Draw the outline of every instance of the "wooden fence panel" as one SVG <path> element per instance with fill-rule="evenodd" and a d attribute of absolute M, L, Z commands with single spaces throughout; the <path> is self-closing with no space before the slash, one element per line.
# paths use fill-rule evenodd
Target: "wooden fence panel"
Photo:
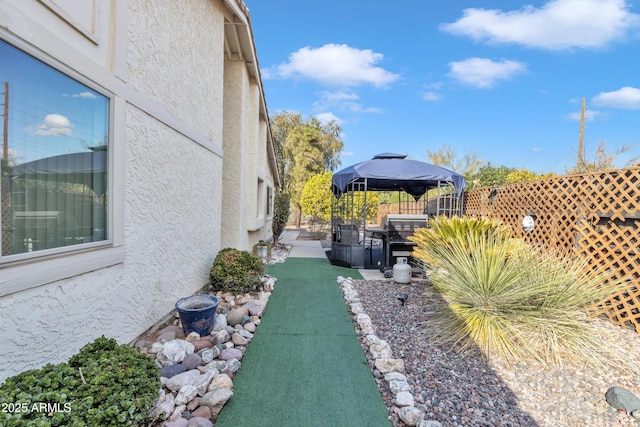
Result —
<path fill-rule="evenodd" d="M 500 186 L 494 188 L 486 187 L 466 192 L 464 210 L 464 215 L 498 219 L 512 228 L 515 237 L 523 238 L 526 242 L 540 244 L 557 250 L 566 256 L 587 257 L 591 266 L 595 267 L 603 266 L 613 272 L 613 277 L 627 281 L 628 290 L 594 306 L 592 312 L 594 316 L 605 315 L 615 324 L 631 327 L 640 333 L 640 168 L 635 167 L 629 169 L 574 175 Z M 535 228 L 530 232 L 525 232 L 522 227 L 522 220 L 527 214 L 535 218 Z"/>

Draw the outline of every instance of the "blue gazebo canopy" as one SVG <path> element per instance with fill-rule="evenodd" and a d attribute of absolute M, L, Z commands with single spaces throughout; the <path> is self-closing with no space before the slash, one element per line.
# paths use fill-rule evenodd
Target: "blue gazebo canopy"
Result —
<path fill-rule="evenodd" d="M 370 160 L 355 164 L 345 168 L 333 174 L 332 183 L 332 192 L 338 197 L 348 190 L 349 184 L 356 182 L 366 182 L 367 190 L 376 191 L 404 191 L 410 194 L 417 200 L 430 189 L 437 188 L 443 184 L 449 184 L 455 187 L 458 198 L 462 194 L 465 184 L 465 180 L 463 176 L 447 169 L 420 161 L 406 159 L 406 155 L 390 153 L 383 153 L 375 156 Z"/>

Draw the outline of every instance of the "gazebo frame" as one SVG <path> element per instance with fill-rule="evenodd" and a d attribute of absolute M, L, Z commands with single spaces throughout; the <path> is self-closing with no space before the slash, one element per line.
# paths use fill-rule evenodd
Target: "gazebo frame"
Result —
<path fill-rule="evenodd" d="M 393 258 L 391 248 L 393 237 L 390 232 L 400 235 L 406 240 L 406 232 L 396 233 L 388 219 L 379 225 L 371 224 L 373 216 L 367 206 L 368 193 L 372 191 L 398 191 L 398 214 L 393 215 L 394 220 L 403 222 L 403 226 L 412 233 L 414 227 L 426 226 L 428 217 L 443 215 L 450 216 L 461 215 L 464 180 L 461 176 L 445 169 L 425 163 L 412 160 L 405 160 L 403 155 L 385 153 L 374 157 L 370 162 L 378 162 L 373 166 L 394 166 L 386 176 L 380 167 L 373 167 L 375 176 L 360 168 L 365 162 L 352 166 L 334 174 L 332 185 L 333 192 L 331 218 L 331 263 L 354 268 L 365 268 L 365 254 L 369 250 L 370 267 L 373 261 L 374 243 L 382 241 L 384 262 L 379 261 L 381 271 L 388 268 Z M 404 164 L 419 170 L 414 179 L 407 171 Z M 349 182 L 343 187 L 339 180 L 344 180 L 345 173 Z M 429 190 L 437 190 L 435 197 L 429 198 Z M 379 163 L 384 159 L 394 159 L 393 163 Z M 400 165 L 399 173 L 395 168 Z M 413 203 L 408 202 L 413 198 Z"/>

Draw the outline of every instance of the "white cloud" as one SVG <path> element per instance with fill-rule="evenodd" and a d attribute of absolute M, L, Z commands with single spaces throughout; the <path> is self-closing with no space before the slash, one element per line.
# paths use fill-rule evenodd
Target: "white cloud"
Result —
<path fill-rule="evenodd" d="M 627 86 L 619 89 L 620 90 L 609 92 L 602 92 L 593 98 L 592 101 L 594 105 L 623 109 L 640 109 L 640 89 Z"/>
<path fill-rule="evenodd" d="M 543 152 L 542 148 L 538 147 L 534 147 L 530 150 L 534 153 Z"/>
<path fill-rule="evenodd" d="M 41 123 L 35 126 L 31 126 L 27 129 L 32 135 L 45 136 L 50 136 L 71 135 L 73 126 L 71 124 L 69 119 L 65 116 L 58 114 L 48 114 Z"/>
<path fill-rule="evenodd" d="M 510 43 L 551 50 L 561 50 L 575 48 L 591 49 L 604 47 L 613 42 L 622 39 L 632 29 L 640 26 L 640 15 L 631 13 L 626 0 L 553 0 L 538 8 L 527 6 L 519 10 L 505 12 L 501 10 L 473 8 L 465 9 L 461 18 L 455 22 L 441 25 L 441 30 L 454 34 L 470 37 L 477 41 L 486 41 L 490 43 Z"/>
<path fill-rule="evenodd" d="M 320 100 L 315 102 L 313 106 L 316 111 L 321 111 L 331 109 L 335 109 L 342 112 L 365 113 L 379 113 L 382 111 L 378 108 L 372 107 L 363 107 L 362 103 L 356 102 L 360 99 L 358 95 L 350 91 L 335 91 L 337 92 L 324 91 L 321 95 Z"/>
<path fill-rule="evenodd" d="M 80 92 L 82 93 L 74 94 L 71 96 L 75 98 L 77 97 L 89 99 L 96 99 L 96 95 L 90 92 Z"/>
<path fill-rule="evenodd" d="M 324 113 L 320 113 L 315 116 L 320 122 L 320 123 L 324 125 L 332 121 L 332 120 L 336 122 L 339 125 L 343 125 L 344 121 L 330 112 L 326 112 Z"/>
<path fill-rule="evenodd" d="M 444 95 L 441 94 L 436 92 L 430 91 L 428 91 L 423 93 L 422 98 L 425 100 L 434 102 L 437 101 L 444 99 Z"/>
<path fill-rule="evenodd" d="M 385 87 L 399 79 L 400 76 L 375 65 L 383 59 L 383 55 L 369 50 L 356 49 L 344 44 L 327 44 L 319 48 L 304 47 L 289 55 L 289 61 L 265 72 L 263 78 L 270 78 L 276 77 L 285 78 L 299 77 L 317 81 L 323 84 L 331 86 L 355 86 L 363 84 L 370 84 L 376 87 Z"/>
<path fill-rule="evenodd" d="M 348 91 L 337 91 L 333 92 L 327 91 L 323 91 L 320 96 L 320 100 L 316 101 L 314 104 L 314 109 L 319 110 L 324 110 L 336 107 L 342 104 L 355 102 L 359 99 L 358 95 L 352 92 Z"/>
<path fill-rule="evenodd" d="M 593 121 L 599 116 L 601 116 L 601 113 L 597 111 L 588 109 L 585 109 L 584 117 L 585 121 Z M 567 115 L 567 118 L 574 121 L 581 121 L 581 112 L 575 112 Z"/>
<path fill-rule="evenodd" d="M 348 151 L 342 151 L 341 154 L 342 157 L 353 157 L 355 155 L 354 152 Z"/>
<path fill-rule="evenodd" d="M 505 60 L 499 62 L 484 58 L 473 57 L 461 61 L 449 63 L 450 69 L 449 75 L 453 78 L 464 84 L 481 88 L 493 88 L 498 81 L 510 79 L 516 74 L 526 71 L 526 65 L 517 61 Z"/>

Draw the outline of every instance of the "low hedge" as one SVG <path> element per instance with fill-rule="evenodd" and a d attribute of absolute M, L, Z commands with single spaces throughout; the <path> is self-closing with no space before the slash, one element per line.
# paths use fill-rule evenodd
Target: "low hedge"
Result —
<path fill-rule="evenodd" d="M 224 248 L 218 252 L 211 268 L 209 277 L 214 291 L 229 291 L 236 294 L 240 293 L 244 293 L 256 290 L 261 283 L 261 276 L 264 275 L 264 265 L 258 256 L 252 253 L 232 248 Z"/>
<path fill-rule="evenodd" d="M 7 379 L 0 387 L 0 426 L 14 427 L 85 426 L 142 426 L 148 424 L 147 414 L 160 392 L 159 372 L 152 358 L 127 345 L 118 345 L 114 339 L 108 339 L 103 336 L 84 347 L 66 363 L 49 364 L 40 369 L 26 371 Z"/>

